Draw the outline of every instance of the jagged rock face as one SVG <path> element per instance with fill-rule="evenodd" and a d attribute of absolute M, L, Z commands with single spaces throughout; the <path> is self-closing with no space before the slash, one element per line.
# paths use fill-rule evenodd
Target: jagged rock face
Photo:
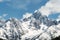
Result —
<path fill-rule="evenodd" d="M 60 20 L 59 21 L 56 21 L 56 20 L 50 20 L 47 16 L 42 16 L 40 12 L 35 12 L 34 14 L 27 18 L 25 18 L 21 20 L 19 20 L 15 18 L 11 18 L 3 22 L 3 21 L 0 21 L 1 25 L 0 26 L 1 26 L 0 28 L 0 38 L 5 40 L 51 40 L 53 38 L 60 36 Z M 1 25 L 2 25 L 2 26 Z"/>
<path fill-rule="evenodd" d="M 2 37 L 7 40 L 20 40 L 20 36 L 23 34 L 23 30 L 22 30 L 20 21 L 16 19 L 13 18 L 6 21 L 6 22 L 0 29 L 1 33 L 0 31 L 0 37 Z"/>

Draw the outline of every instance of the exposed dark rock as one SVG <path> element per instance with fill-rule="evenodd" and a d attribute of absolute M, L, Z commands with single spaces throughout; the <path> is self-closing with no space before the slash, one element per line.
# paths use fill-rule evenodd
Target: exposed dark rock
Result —
<path fill-rule="evenodd" d="M 5 40 L 1 38 L 0 38 L 0 40 Z"/>
<path fill-rule="evenodd" d="M 60 40 L 60 36 L 58 37 L 51 39 L 53 40 Z"/>

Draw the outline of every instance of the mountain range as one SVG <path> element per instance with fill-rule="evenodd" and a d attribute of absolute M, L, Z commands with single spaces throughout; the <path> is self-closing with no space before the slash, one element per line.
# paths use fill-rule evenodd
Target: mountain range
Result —
<path fill-rule="evenodd" d="M 5 20 L 0 20 L 0 38 L 4 40 L 52 40 L 52 39 L 57 37 L 60 36 L 60 18 L 59 20 L 57 19 L 58 20 L 49 19 L 48 16 L 44 15 L 43 15 L 38 11 L 37 11 L 32 14 L 27 15 L 29 16 L 25 16 L 21 19 L 14 18 L 10 18 L 4 21 Z"/>

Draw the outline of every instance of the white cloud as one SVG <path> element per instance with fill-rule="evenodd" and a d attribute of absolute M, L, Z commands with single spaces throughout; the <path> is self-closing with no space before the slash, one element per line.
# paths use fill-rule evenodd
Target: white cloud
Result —
<path fill-rule="evenodd" d="M 43 5 L 39 10 L 42 14 L 43 15 L 47 15 L 47 16 L 52 13 L 59 13 L 60 11 L 60 0 L 48 0 L 50 1 L 46 3 L 44 7 Z"/>
<path fill-rule="evenodd" d="M 0 16 L 0 20 L 2 17 L 3 16 Z"/>
<path fill-rule="evenodd" d="M 3 0 L 0 0 L 1 3 Z"/>
<path fill-rule="evenodd" d="M 4 14 L 1 16 L 5 17 L 9 14 Z"/>
<path fill-rule="evenodd" d="M 20 9 L 27 10 L 27 7 L 30 2 L 30 0 L 11 0 L 11 4 L 10 2 L 8 5 L 13 7 L 14 8 Z"/>
<path fill-rule="evenodd" d="M 1 21 L 2 20 L 5 20 L 5 17 L 9 14 L 4 14 L 0 16 Z"/>
<path fill-rule="evenodd" d="M 36 5 L 37 4 L 41 2 L 41 0 L 11 0 L 11 4 L 8 4 L 8 5 L 13 7 L 14 8 L 26 10 L 28 10 L 28 5 L 32 4 L 31 3 Z"/>
<path fill-rule="evenodd" d="M 0 2 L 9 1 L 11 0 L 0 0 Z"/>

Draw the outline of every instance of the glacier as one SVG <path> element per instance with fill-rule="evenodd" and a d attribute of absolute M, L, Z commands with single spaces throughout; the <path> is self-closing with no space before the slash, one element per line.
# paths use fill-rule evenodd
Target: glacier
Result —
<path fill-rule="evenodd" d="M 24 15 L 25 16 L 21 19 L 13 18 L 8 19 L 4 21 L 5 20 L 0 20 L 0 39 L 7 40 L 52 40 L 52 39 L 57 37 L 60 36 L 60 18 L 55 20 L 47 18 L 49 17 L 45 15 L 43 15 L 38 11 L 37 11 L 32 14 L 26 14 L 26 16 Z M 28 15 L 30 16 L 27 16 Z"/>

